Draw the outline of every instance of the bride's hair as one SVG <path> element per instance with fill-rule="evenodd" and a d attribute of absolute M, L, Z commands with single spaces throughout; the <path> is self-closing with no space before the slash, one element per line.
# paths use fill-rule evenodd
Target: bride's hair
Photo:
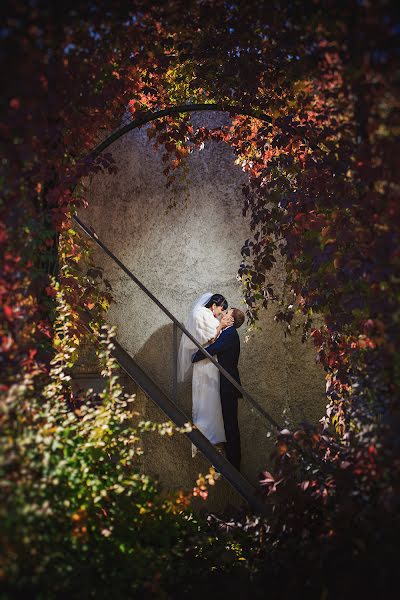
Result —
<path fill-rule="evenodd" d="M 205 303 L 205 307 L 210 308 L 214 303 L 218 306 L 222 306 L 225 311 L 228 307 L 228 303 L 224 296 L 220 294 L 213 294 L 206 304 Z"/>

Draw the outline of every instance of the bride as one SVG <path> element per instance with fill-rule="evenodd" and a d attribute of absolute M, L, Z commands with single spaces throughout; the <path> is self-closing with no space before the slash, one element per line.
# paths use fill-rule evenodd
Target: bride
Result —
<path fill-rule="evenodd" d="M 178 355 L 178 382 L 187 381 L 192 373 L 192 419 L 197 428 L 203 433 L 212 444 L 218 444 L 226 441 L 221 404 L 219 379 L 221 374 L 210 360 L 203 360 L 192 364 L 191 359 L 193 353 L 197 351 L 197 347 L 186 335 L 182 334 Z M 220 294 L 204 293 L 193 305 L 187 321 L 185 327 L 202 346 L 206 346 L 216 339 L 223 328 L 232 323 L 232 317 L 223 313 L 229 307 L 226 299 Z M 196 454 L 196 447 L 192 445 L 192 456 Z"/>

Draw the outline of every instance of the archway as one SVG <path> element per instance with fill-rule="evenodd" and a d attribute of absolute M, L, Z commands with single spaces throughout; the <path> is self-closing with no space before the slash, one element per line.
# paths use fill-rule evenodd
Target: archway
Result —
<path fill-rule="evenodd" d="M 92 180 L 90 205 L 83 218 L 119 257 L 180 321 L 184 322 L 189 307 L 194 299 L 205 290 L 224 293 L 232 305 L 240 305 L 241 289 L 236 277 L 242 243 L 250 234 L 249 222 L 241 214 L 241 182 L 247 177 L 234 162 L 232 152 L 225 143 L 210 142 L 201 153 L 194 153 L 188 159 L 189 198 L 183 202 L 184 186 L 179 186 L 173 191 L 165 192 L 160 154 L 155 153 L 140 120 L 127 125 L 111 135 L 96 148 L 97 154 L 113 143 L 113 155 L 119 167 L 117 176 L 99 175 Z M 253 337 L 247 344 L 242 330 L 242 352 L 240 366 L 243 384 L 272 415 L 282 422 L 287 418 L 291 426 L 304 418 L 316 421 L 322 415 L 325 404 L 323 372 L 314 362 L 314 351 L 311 346 L 303 347 L 297 335 L 286 339 L 270 313 L 265 313 L 260 321 L 265 333 Z M 172 327 L 156 307 L 101 255 L 97 253 L 95 261 L 105 269 L 105 275 L 111 283 L 118 303 L 110 308 L 109 321 L 117 326 L 119 340 L 141 365 L 168 393 L 171 389 L 172 369 Z M 244 460 L 243 471 L 247 478 L 256 482 L 259 471 L 265 466 L 274 436 L 269 439 L 264 421 L 260 426 L 260 418 L 244 401 L 240 408 Z M 229 123 L 229 114 L 214 107 L 206 112 L 191 108 L 193 122 L 216 126 Z M 198 463 L 191 463 L 189 450 L 180 446 L 176 450 L 175 458 L 180 475 L 187 473 L 187 484 L 192 483 L 199 469 Z M 161 439 L 158 447 L 151 449 L 153 468 L 165 475 L 164 483 L 175 484 L 162 460 L 170 461 L 171 457 L 163 451 Z M 179 404 L 190 415 L 190 389 L 180 389 Z M 284 272 L 282 263 L 276 270 L 276 285 L 282 284 Z M 158 415 L 142 398 L 145 414 L 157 419 Z M 175 194 L 176 207 L 170 210 L 171 196 Z M 320 401 L 315 405 L 316 396 Z"/>

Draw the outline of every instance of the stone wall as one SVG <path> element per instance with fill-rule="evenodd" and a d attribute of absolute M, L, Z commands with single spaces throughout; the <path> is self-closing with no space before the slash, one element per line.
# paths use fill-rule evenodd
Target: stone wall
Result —
<path fill-rule="evenodd" d="M 110 147 L 119 168 L 117 175 L 97 175 L 91 180 L 89 209 L 80 212 L 80 217 L 93 228 L 104 242 L 181 322 L 185 322 L 191 304 L 205 291 L 224 294 L 232 306 L 243 307 L 240 283 L 236 277 L 241 258 L 240 250 L 244 241 L 251 236 L 248 220 L 242 216 L 241 184 L 248 177 L 235 162 L 233 152 L 222 142 L 208 142 L 203 150 L 188 156 L 186 181 L 166 190 L 161 151 L 155 150 L 144 128 L 130 132 Z M 262 315 L 260 325 L 262 329 L 246 341 L 246 324 L 239 330 L 242 346 L 239 366 L 243 385 L 278 422 L 284 423 L 286 418 L 292 426 L 303 419 L 318 421 L 325 409 L 324 372 L 315 362 L 315 353 L 311 344 L 302 344 L 298 334 L 285 338 L 281 326 L 273 321 L 273 307 Z M 104 268 L 116 300 L 109 312 L 109 322 L 117 326 L 117 338 L 124 347 L 168 394 L 172 392 L 172 323 L 100 250 L 95 252 L 96 263 Z M 189 441 L 180 435 L 167 439 L 151 435 L 147 441 L 143 468 L 157 474 L 167 487 L 192 487 L 199 472 L 208 470 L 201 455 L 192 460 Z M 255 483 L 260 470 L 268 465 L 272 442 L 270 426 L 242 399 L 239 416 L 242 435 L 243 474 Z M 192 115 L 193 124 L 212 126 L 229 123 L 227 113 L 199 112 Z M 215 508 L 237 500 L 223 481 L 213 492 L 211 503 Z M 152 404 L 138 392 L 138 403 L 146 418 L 166 420 Z M 180 388 L 178 402 L 189 416 L 191 411 L 190 388 L 188 384 Z M 276 285 L 281 288 L 284 278 L 284 266 L 278 263 L 273 275 Z"/>

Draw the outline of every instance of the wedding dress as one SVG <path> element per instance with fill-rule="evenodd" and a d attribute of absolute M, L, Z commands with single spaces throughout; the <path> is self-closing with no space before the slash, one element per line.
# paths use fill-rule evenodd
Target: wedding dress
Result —
<path fill-rule="evenodd" d="M 203 433 L 212 444 L 217 444 L 226 441 L 221 404 L 219 380 L 221 375 L 218 370 L 208 358 L 192 364 L 191 359 L 193 354 L 198 349 L 186 335 L 182 334 L 178 355 L 178 381 L 187 381 L 192 373 L 192 419 L 197 428 Z M 207 293 L 197 300 L 191 310 L 185 327 L 202 346 L 206 346 L 209 341 L 215 337 L 219 321 L 214 316 L 211 310 L 204 306 L 213 294 Z M 196 454 L 196 447 L 192 445 L 192 456 Z"/>

